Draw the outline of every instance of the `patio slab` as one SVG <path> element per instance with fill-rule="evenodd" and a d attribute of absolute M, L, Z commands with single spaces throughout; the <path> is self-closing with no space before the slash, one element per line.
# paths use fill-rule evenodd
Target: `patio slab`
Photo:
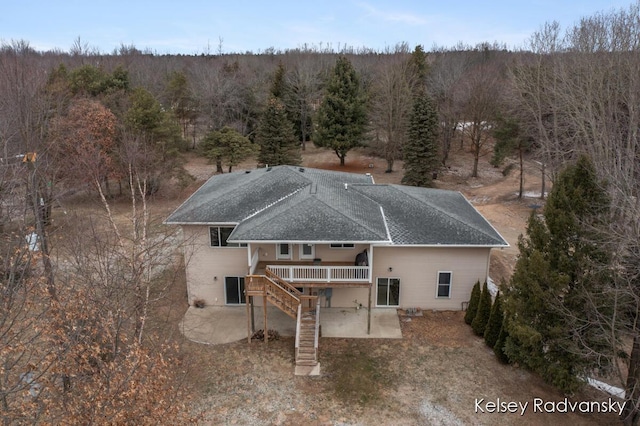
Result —
<path fill-rule="evenodd" d="M 195 342 L 207 344 L 221 344 L 233 342 L 247 338 L 247 318 L 245 306 L 231 307 L 210 306 L 203 308 L 189 307 L 179 326 L 186 338 Z M 345 338 L 377 338 L 398 339 L 402 338 L 399 318 L 395 309 L 373 309 L 371 313 L 371 334 L 367 334 L 367 310 L 350 308 L 322 308 L 320 312 L 320 320 L 322 337 Z M 269 306 L 267 310 L 267 317 L 268 329 L 277 330 L 281 336 L 295 336 L 296 321 L 275 307 Z M 262 307 L 256 306 L 254 310 L 255 330 L 264 329 L 263 320 L 264 312 Z"/>

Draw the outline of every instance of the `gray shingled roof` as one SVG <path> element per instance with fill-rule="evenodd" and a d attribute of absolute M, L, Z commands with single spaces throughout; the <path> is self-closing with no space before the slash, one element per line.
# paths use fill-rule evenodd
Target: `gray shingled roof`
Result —
<path fill-rule="evenodd" d="M 366 195 L 382 206 L 393 243 L 399 245 L 475 245 L 498 246 L 507 244 L 499 234 L 459 192 L 397 185 L 357 185 L 352 188 Z"/>
<path fill-rule="evenodd" d="M 375 242 L 406 245 L 461 245 L 506 246 L 506 242 L 466 199 L 458 192 L 394 185 L 374 185 L 370 176 L 357 174 L 287 166 L 277 166 L 272 168 L 218 175 L 211 178 L 165 220 L 167 224 L 198 224 L 239 223 L 228 240 L 237 242 L 260 241 L 282 241 Z"/>

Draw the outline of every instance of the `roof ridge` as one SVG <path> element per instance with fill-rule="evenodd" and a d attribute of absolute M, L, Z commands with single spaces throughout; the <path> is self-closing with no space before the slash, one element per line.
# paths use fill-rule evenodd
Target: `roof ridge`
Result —
<path fill-rule="evenodd" d="M 241 220 L 241 222 L 243 222 L 257 215 L 279 203 L 284 200 L 292 196 L 306 188 L 311 184 L 307 184 L 273 202 L 268 204 L 262 208 L 258 210 L 246 217 Z"/>
<path fill-rule="evenodd" d="M 339 214 L 344 217 L 364 228 L 372 233 L 377 235 L 379 233 L 375 230 L 364 224 L 347 215 L 324 201 L 318 197 L 312 197 L 316 200 Z M 383 214 L 382 218 L 385 229 L 389 229 L 388 228 L 385 218 Z M 378 204 L 375 200 L 371 200 L 368 196 L 367 198 L 378 206 L 381 207 L 379 203 Z M 388 234 L 384 236 L 388 238 Z M 388 240 L 391 242 L 393 240 Z"/>
<path fill-rule="evenodd" d="M 398 190 L 417 201 L 430 207 L 444 214 L 453 220 L 477 231 L 490 238 L 496 240 L 495 236 L 488 233 L 484 230 L 477 227 L 459 218 L 454 216 L 449 212 L 441 208 L 426 200 L 423 200 L 406 191 L 402 190 L 405 186 L 392 184 L 388 186 L 390 186 L 397 190 Z M 478 212 L 479 216 L 497 233 L 495 229 L 475 208 L 464 196 L 460 191 L 449 191 L 448 192 L 459 194 L 469 205 L 471 207 Z M 432 188 L 438 191 L 444 191 L 437 188 Z M 505 241 L 500 234 L 497 234 Z"/>

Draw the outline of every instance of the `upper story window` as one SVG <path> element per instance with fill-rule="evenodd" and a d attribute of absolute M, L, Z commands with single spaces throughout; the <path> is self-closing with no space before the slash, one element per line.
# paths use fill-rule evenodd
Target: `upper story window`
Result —
<path fill-rule="evenodd" d="M 355 244 L 351 243 L 334 243 L 330 244 L 331 249 L 332 248 L 354 248 L 355 246 Z"/>
<path fill-rule="evenodd" d="M 230 235 L 234 228 L 233 226 L 209 226 L 210 238 L 210 247 L 247 247 L 247 243 L 231 243 L 227 241 Z"/>

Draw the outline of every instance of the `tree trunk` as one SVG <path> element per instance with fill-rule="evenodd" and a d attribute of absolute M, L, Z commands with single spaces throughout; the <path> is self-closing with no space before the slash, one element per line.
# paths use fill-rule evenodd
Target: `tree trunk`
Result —
<path fill-rule="evenodd" d="M 545 198 L 545 173 L 545 165 L 546 164 L 542 163 L 541 168 L 541 193 L 540 198 L 543 199 Z"/>
<path fill-rule="evenodd" d="M 471 177 L 478 177 L 478 163 L 479 155 L 476 155 L 474 150 L 473 161 L 473 170 L 471 174 Z"/>
<path fill-rule="evenodd" d="M 523 195 L 524 179 L 523 158 L 523 149 L 521 145 L 519 148 L 519 153 L 520 173 L 519 192 L 518 199 L 522 199 Z"/>
<path fill-rule="evenodd" d="M 386 159 L 387 163 L 387 168 L 385 171 L 385 173 L 389 173 L 393 172 L 394 159 L 392 158 L 388 158 Z"/>
<path fill-rule="evenodd" d="M 216 161 L 216 173 L 220 173 L 220 174 L 224 173 L 224 171 L 222 165 L 222 160 L 221 158 L 217 158 Z"/>
<path fill-rule="evenodd" d="M 626 393 L 625 400 L 625 406 L 621 416 L 623 423 L 628 426 L 637 425 L 640 421 L 640 335 L 637 329 L 633 340 L 633 344 L 629 365 L 629 369 L 625 389 Z"/>

